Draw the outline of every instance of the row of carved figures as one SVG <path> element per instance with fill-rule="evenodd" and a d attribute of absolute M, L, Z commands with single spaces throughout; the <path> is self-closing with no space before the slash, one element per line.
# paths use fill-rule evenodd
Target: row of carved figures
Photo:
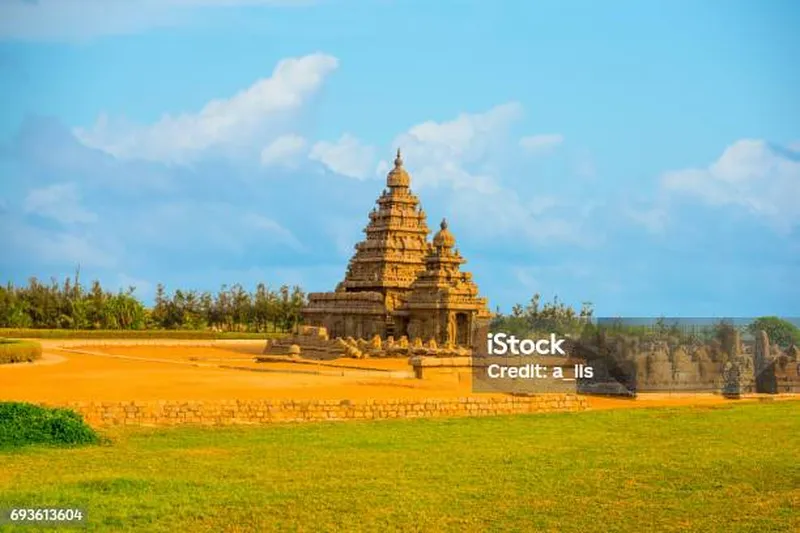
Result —
<path fill-rule="evenodd" d="M 336 338 L 335 342 L 341 347 L 346 356 L 355 358 L 376 357 L 396 357 L 418 355 L 441 356 L 467 356 L 472 353 L 468 348 L 454 346 L 451 342 L 441 346 L 432 338 L 425 342 L 419 337 L 410 342 L 405 335 L 396 340 L 390 335 L 385 341 L 376 334 L 371 340 L 349 338 Z"/>

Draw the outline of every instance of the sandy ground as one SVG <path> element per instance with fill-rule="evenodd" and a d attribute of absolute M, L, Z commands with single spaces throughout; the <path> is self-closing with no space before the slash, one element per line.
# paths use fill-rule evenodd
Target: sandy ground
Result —
<path fill-rule="evenodd" d="M 60 349 L 56 343 L 45 342 L 43 360 L 35 364 L 0 365 L 0 400 L 47 401 L 200 400 L 274 398 L 311 399 L 339 399 L 433 397 L 463 396 L 469 394 L 469 387 L 464 385 L 435 383 L 393 376 L 411 371 L 406 361 L 372 361 L 377 370 L 371 372 L 351 366 L 365 367 L 363 361 L 349 360 L 341 361 L 339 365 L 301 365 L 290 363 L 254 363 L 251 356 L 232 349 L 204 346 L 150 346 L 94 346 L 90 343 L 72 343 L 67 349 Z M 219 365 L 233 366 L 237 368 L 223 368 Z"/>
<path fill-rule="evenodd" d="M 31 364 L 0 365 L 0 400 L 63 402 L 70 401 L 180 400 L 279 399 L 336 399 L 439 398 L 471 395 L 469 383 L 435 382 L 412 379 L 407 359 L 344 359 L 317 364 L 283 362 L 255 363 L 252 357 L 260 352 L 261 343 L 257 341 L 229 343 L 200 343 L 185 341 L 138 342 L 131 346 L 131 341 L 42 341 L 44 356 L 41 361 Z M 590 397 L 590 408 L 602 409 L 668 406 L 712 406 L 732 402 L 715 394 L 651 393 L 639 395 L 636 400 Z M 753 401 L 760 398 L 750 398 L 738 401 Z"/>

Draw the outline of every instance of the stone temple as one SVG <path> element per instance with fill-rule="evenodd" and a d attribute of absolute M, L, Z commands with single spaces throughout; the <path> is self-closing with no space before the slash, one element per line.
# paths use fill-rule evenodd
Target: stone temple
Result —
<path fill-rule="evenodd" d="M 309 302 L 303 313 L 304 325 L 325 327 L 330 338 L 406 338 L 446 345 L 470 347 L 485 336 L 491 316 L 485 299 L 480 296 L 471 274 L 459 269 L 466 261 L 455 247 L 456 241 L 445 220 L 441 222 L 439 231 L 429 240 L 430 231 L 418 197 L 410 189 L 411 177 L 404 167 L 399 149 L 392 169 L 387 175 L 386 186 L 369 215 L 369 221 L 364 231 L 366 238 L 355 246 L 355 253 L 350 261 L 343 281 L 338 284 L 334 292 L 309 294 Z"/>

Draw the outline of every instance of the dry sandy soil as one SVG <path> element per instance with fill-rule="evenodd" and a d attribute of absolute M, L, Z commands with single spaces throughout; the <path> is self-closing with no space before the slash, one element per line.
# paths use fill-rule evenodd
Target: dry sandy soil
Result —
<path fill-rule="evenodd" d="M 42 360 L 33 364 L 0 365 L 0 400 L 56 402 L 80 401 L 173 400 L 216 400 L 269 398 L 280 399 L 328 399 L 437 398 L 471 395 L 469 384 L 413 379 L 406 359 L 357 360 L 343 359 L 322 364 L 285 362 L 255 363 L 253 357 L 263 345 L 258 341 L 220 342 L 213 345 L 186 341 L 162 341 L 131 345 L 130 341 L 93 341 L 43 341 L 44 355 Z M 591 397 L 590 406 L 598 409 L 683 405 L 713 405 L 730 401 L 713 394 L 644 394 L 633 400 Z"/>

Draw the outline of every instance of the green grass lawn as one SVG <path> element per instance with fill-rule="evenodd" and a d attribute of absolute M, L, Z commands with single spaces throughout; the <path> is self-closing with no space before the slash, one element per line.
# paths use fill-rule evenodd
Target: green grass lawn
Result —
<path fill-rule="evenodd" d="M 644 409 L 469 419 L 401 420 L 262 427 L 133 429 L 106 432 L 111 444 L 73 449 L 27 448 L 21 451 L 0 452 L 0 506 L 82 506 L 88 509 L 89 531 L 328 531 L 332 530 L 634 532 L 650 531 L 789 532 L 800 530 L 800 401 L 729 404 L 719 408 Z"/>

